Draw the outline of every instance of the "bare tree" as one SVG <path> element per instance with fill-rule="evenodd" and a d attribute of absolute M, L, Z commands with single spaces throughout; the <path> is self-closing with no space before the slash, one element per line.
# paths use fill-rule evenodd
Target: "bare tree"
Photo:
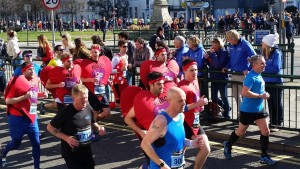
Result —
<path fill-rule="evenodd" d="M 92 7 L 94 9 L 98 8 L 99 10 L 98 14 L 102 16 L 104 16 L 108 18 L 112 16 L 113 12 L 113 5 L 112 0 L 90 0 L 88 3 L 88 5 Z M 128 9 L 129 5 L 129 1 L 127 0 L 114 0 L 115 4 L 114 7 L 118 9 L 114 12 L 116 12 L 116 16 L 127 16 Z"/>
<path fill-rule="evenodd" d="M 62 0 L 61 2 L 60 13 L 63 14 L 67 14 L 71 15 L 72 21 L 72 31 L 74 31 L 75 27 L 74 22 L 74 18 L 78 9 L 78 4 L 77 0 Z"/>

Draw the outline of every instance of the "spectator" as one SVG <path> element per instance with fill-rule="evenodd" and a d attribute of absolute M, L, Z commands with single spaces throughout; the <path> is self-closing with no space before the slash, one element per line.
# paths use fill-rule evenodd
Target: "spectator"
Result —
<path fill-rule="evenodd" d="M 192 19 L 193 18 L 190 18 L 187 24 L 187 29 L 191 31 L 193 31 L 195 26 L 195 24 Z"/>
<path fill-rule="evenodd" d="M 24 51 L 23 51 L 22 55 L 24 63 L 25 62 L 32 63 L 34 68 L 35 75 L 38 76 L 39 76 L 41 69 L 40 65 L 36 64 L 38 63 L 33 63 L 32 52 L 31 50 L 26 50 Z M 15 76 L 17 77 L 23 74 L 22 73 L 21 67 L 18 67 L 14 72 L 12 76 Z"/>
<path fill-rule="evenodd" d="M 118 45 L 120 52 L 113 57 L 112 62 L 112 68 L 113 80 L 113 84 L 115 91 L 115 99 L 116 103 L 120 103 L 120 97 L 122 93 L 128 86 L 128 84 L 126 78 L 126 72 L 128 64 L 128 55 L 125 53 L 127 53 L 128 45 L 126 41 L 124 40 L 119 40 Z"/>
<path fill-rule="evenodd" d="M 38 60 L 42 60 L 43 62 L 41 66 L 42 67 L 43 67 L 47 66 L 50 61 L 54 56 L 54 54 L 52 50 L 52 46 L 47 39 L 45 35 L 42 34 L 37 37 L 39 46 L 38 48 L 37 57 Z"/>
<path fill-rule="evenodd" d="M 99 31 L 97 30 L 101 28 L 100 27 L 99 19 L 96 19 L 95 22 L 95 31 Z"/>
<path fill-rule="evenodd" d="M 85 45 L 81 38 L 76 38 L 74 41 L 75 45 L 75 49 L 74 52 L 75 50 L 73 57 L 74 62 L 77 59 L 89 59 L 90 57 L 90 52 Z"/>
<path fill-rule="evenodd" d="M 100 55 L 104 55 L 106 56 L 111 60 L 112 60 L 113 54 L 112 50 L 104 44 L 99 35 L 93 35 L 91 38 L 93 44 L 97 44 L 101 46 L 101 52 L 104 52 Z"/>
<path fill-rule="evenodd" d="M 173 54 L 177 63 L 178 63 L 180 70 L 179 76 L 178 74 L 179 79 L 181 79 L 181 77 L 183 74 L 182 63 L 184 59 L 184 55 L 185 57 L 189 49 L 187 45 L 185 43 L 185 38 L 182 36 L 176 36 L 174 40 L 174 46 L 176 49 Z"/>
<path fill-rule="evenodd" d="M 156 41 L 163 40 L 165 39 L 164 32 L 164 28 L 160 26 L 160 27 L 157 28 L 156 33 L 157 34 L 155 34 L 150 38 L 149 45 L 153 51 L 155 51 L 155 47 Z"/>
<path fill-rule="evenodd" d="M 200 44 L 200 40 L 197 36 L 193 35 L 188 38 L 188 45 L 189 49 L 186 55 L 186 57 L 190 58 L 196 61 L 197 62 L 198 70 L 200 70 L 197 74 L 199 86 L 200 86 L 200 92 L 201 94 L 205 94 L 206 93 L 205 88 L 206 87 L 202 84 L 201 83 L 200 78 L 203 78 L 203 73 L 201 72 L 200 71 L 203 70 L 204 66 L 204 57 L 205 51 L 204 47 Z M 184 57 L 183 61 L 185 59 Z"/>
<path fill-rule="evenodd" d="M 164 35 L 166 39 L 170 39 L 170 27 L 167 21 L 165 21 L 162 26 L 164 29 Z"/>
<path fill-rule="evenodd" d="M 22 63 L 22 57 L 20 47 L 19 49 L 17 34 L 15 31 L 11 30 L 10 29 L 7 33 L 8 38 L 7 49 L 7 54 L 12 58 L 11 63 L 13 65 L 13 69 L 16 70 L 16 68 L 20 66 Z"/>
<path fill-rule="evenodd" d="M 254 50 L 252 45 L 246 40 L 242 38 L 240 34 L 235 30 L 231 30 L 226 33 L 226 39 L 229 43 L 228 49 L 229 55 L 229 61 L 225 68 L 221 69 L 225 74 L 229 69 L 233 72 L 239 73 L 243 73 L 243 75 L 238 74 L 234 74 L 231 76 L 231 80 L 234 81 L 243 82 L 245 76 L 248 72 L 249 68 L 249 63 L 247 62 L 247 58 L 257 53 Z M 241 98 L 240 94 L 242 90 L 242 86 L 239 84 L 232 84 L 232 95 L 235 99 L 237 103 L 238 112 L 239 112 L 239 108 L 241 104 Z"/>
<path fill-rule="evenodd" d="M 74 54 L 74 50 L 75 46 L 72 41 L 71 36 L 67 31 L 66 33 L 61 36 L 61 40 L 64 48 L 64 52 L 72 54 Z"/>
<path fill-rule="evenodd" d="M 53 59 L 51 59 L 48 65 L 49 66 L 54 66 L 52 67 L 61 66 L 63 65 L 61 60 L 61 56 L 65 49 L 64 48 L 62 45 L 56 45 L 54 49 L 55 55 Z"/>
<path fill-rule="evenodd" d="M 225 49 L 223 40 L 219 38 L 214 38 L 211 43 L 211 46 L 209 51 L 204 57 L 206 58 L 210 70 L 218 71 L 222 71 L 223 68 L 227 65 L 229 60 L 228 51 Z M 218 92 L 220 92 L 222 107 L 224 108 L 223 117 L 229 119 L 230 117 L 229 113 L 230 109 L 229 104 L 227 93 L 227 83 L 217 82 L 211 82 L 211 98 L 214 103 L 220 103 L 218 97 Z M 210 73 L 210 77 L 211 79 L 228 81 L 228 76 L 227 74 L 219 73 Z"/>
<path fill-rule="evenodd" d="M 287 22 L 285 22 L 286 32 L 286 37 L 288 41 L 288 44 L 292 43 L 291 42 L 291 38 L 292 40 L 293 34 L 294 24 L 292 22 L 292 18 L 289 17 Z"/>
<path fill-rule="evenodd" d="M 219 17 L 218 28 L 218 33 L 220 34 L 224 34 L 225 32 L 225 28 L 226 24 L 224 19 L 221 15 L 221 17 Z"/>
<path fill-rule="evenodd" d="M 134 62 L 133 55 L 135 51 L 135 44 L 131 41 L 129 39 L 129 34 L 126 32 L 120 32 L 118 35 L 119 40 L 125 40 L 127 42 L 128 46 L 127 51 L 128 59 L 127 76 L 127 80 L 129 85 L 132 85 L 132 82 L 135 69 L 133 67 Z"/>
<path fill-rule="evenodd" d="M 270 97 L 268 100 L 269 114 L 270 112 L 271 118 L 270 116 L 271 125 L 276 126 L 282 126 L 283 124 L 283 117 L 284 119 L 283 110 L 283 105 L 282 101 L 283 97 L 283 89 L 277 85 L 282 85 L 283 81 L 284 80 L 280 77 L 263 77 L 265 82 L 266 82 L 266 92 L 270 93 Z M 278 34 L 270 34 L 265 36 L 262 40 L 262 55 L 265 57 L 266 61 L 266 67 L 264 73 L 275 75 L 281 75 L 282 73 L 282 53 L 279 49 L 277 45 L 277 43 L 279 36 Z M 274 87 L 275 84 L 277 87 Z"/>
<path fill-rule="evenodd" d="M 7 46 L 3 39 L 0 38 L 0 56 L 3 57 L 7 57 L 8 55 L 7 50 Z"/>
<path fill-rule="evenodd" d="M 100 28 L 103 34 L 103 39 L 102 37 L 103 41 L 104 42 L 105 42 L 106 30 L 107 32 L 108 26 L 108 22 L 107 22 L 105 17 L 104 16 L 100 22 Z"/>
<path fill-rule="evenodd" d="M 244 21 L 244 27 L 245 25 L 244 29 L 245 39 L 249 41 L 252 41 L 251 37 L 252 39 L 253 29 L 253 23 L 250 17 L 251 16 L 247 16 L 247 17 Z"/>
<path fill-rule="evenodd" d="M 179 21 L 177 25 L 179 30 L 179 35 L 184 36 L 185 36 L 185 32 L 183 30 L 185 27 L 184 23 L 184 19 L 179 19 Z"/>
<path fill-rule="evenodd" d="M 143 39 L 139 37 L 140 38 L 135 39 L 134 43 L 135 43 L 136 48 L 135 52 L 133 56 L 134 56 L 134 67 L 140 67 L 141 63 L 146 60 L 152 59 L 154 54 L 152 50 L 148 44 L 144 42 L 144 39 Z"/>

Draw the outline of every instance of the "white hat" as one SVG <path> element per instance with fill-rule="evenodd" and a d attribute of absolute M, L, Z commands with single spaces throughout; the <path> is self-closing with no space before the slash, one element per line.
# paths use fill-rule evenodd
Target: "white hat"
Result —
<path fill-rule="evenodd" d="M 274 47 L 277 43 L 278 38 L 279 40 L 279 36 L 276 32 L 275 34 L 270 34 L 263 37 L 262 42 L 264 42 L 267 46 L 272 47 Z"/>

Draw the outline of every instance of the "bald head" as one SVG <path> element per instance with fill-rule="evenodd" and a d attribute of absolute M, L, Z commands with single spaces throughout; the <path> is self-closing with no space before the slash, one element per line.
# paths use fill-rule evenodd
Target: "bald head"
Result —
<path fill-rule="evenodd" d="M 177 114 L 183 112 L 184 110 L 185 103 L 186 99 L 186 95 L 184 91 L 181 89 L 177 87 L 173 87 L 168 90 L 167 99 L 169 103 L 169 107 L 168 108 L 169 112 L 175 116 L 177 116 Z"/>
<path fill-rule="evenodd" d="M 186 97 L 185 92 L 181 89 L 177 87 L 172 87 L 168 90 L 167 99 L 170 100 L 171 100 L 175 98 L 176 97 L 180 96 L 184 96 L 184 99 Z"/>

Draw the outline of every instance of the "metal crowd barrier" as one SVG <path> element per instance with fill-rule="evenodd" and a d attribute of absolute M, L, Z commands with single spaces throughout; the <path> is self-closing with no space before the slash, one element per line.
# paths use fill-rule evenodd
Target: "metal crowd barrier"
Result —
<path fill-rule="evenodd" d="M 300 80 L 300 76 L 284 75 L 272 75 L 262 74 L 262 76 L 271 77 L 279 77 L 283 78 L 285 82 L 281 85 L 272 85 L 266 84 L 266 87 L 277 88 L 282 88 L 283 90 L 283 96 L 282 100 L 283 106 L 283 113 L 284 117 L 283 126 L 278 128 L 285 128 L 291 130 L 299 130 L 300 128 L 300 106 L 298 109 L 298 105 L 300 100 L 300 87 L 299 83 L 287 82 L 290 79 L 295 79 Z M 237 121 L 238 117 L 238 106 L 240 105 L 237 105 L 236 101 L 232 95 L 232 90 L 231 85 L 233 84 L 237 84 L 242 85 L 242 82 L 233 81 L 229 79 L 228 81 L 223 80 L 219 80 L 207 78 L 205 77 L 208 77 L 209 73 L 223 73 L 219 71 L 202 70 L 203 74 L 204 72 L 204 78 L 200 79 L 201 81 L 205 86 L 205 96 L 207 96 L 209 100 L 211 95 L 211 91 L 210 82 L 225 83 L 229 84 L 228 85 L 227 92 L 231 109 L 230 116 L 231 116 L 231 120 L 236 121 Z M 264 105 L 264 106 L 267 112 L 269 111 L 268 106 L 266 101 L 265 100 Z M 229 72 L 228 71 L 229 76 L 233 75 L 234 74 L 240 74 L 241 76 L 241 73 Z M 270 114 L 270 117 L 272 117 L 272 114 Z"/>

